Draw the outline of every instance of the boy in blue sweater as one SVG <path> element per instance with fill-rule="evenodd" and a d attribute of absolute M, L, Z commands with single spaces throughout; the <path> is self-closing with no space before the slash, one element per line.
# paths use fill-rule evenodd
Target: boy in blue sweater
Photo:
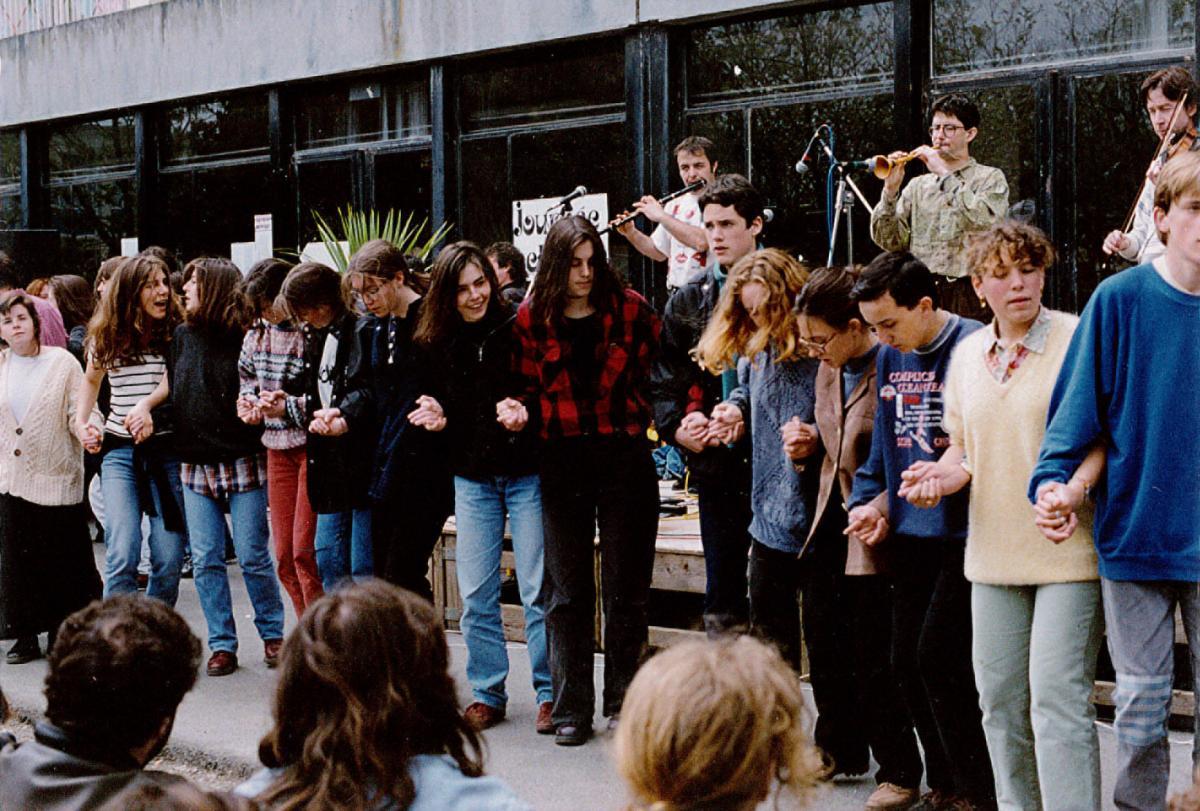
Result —
<path fill-rule="evenodd" d="M 1181 606 L 1195 677 L 1200 677 L 1200 308 L 1200 154 L 1190 152 L 1172 158 L 1157 179 L 1154 219 L 1166 248 L 1166 255 L 1105 280 L 1097 287 L 1082 315 L 1052 396 L 1048 426 L 1029 488 L 1030 500 L 1071 480 L 1095 440 L 1107 445 L 1105 474 L 1099 482 L 1084 482 L 1085 490 L 1095 485 L 1094 541 L 1097 547 L 1108 642 L 1117 680 L 1115 729 L 1118 745 L 1118 770 L 1113 799 L 1117 808 L 1164 809 L 1170 764 L 1166 729 L 1173 684 L 1174 614 Z M 1065 507 L 1056 518 L 1065 523 L 1071 516 Z"/>
<path fill-rule="evenodd" d="M 965 803 L 967 808 L 995 808 L 994 782 L 984 734 L 971 657 L 970 586 L 963 573 L 968 494 L 965 490 L 944 499 L 932 509 L 918 509 L 899 496 L 901 473 L 917 462 L 937 459 L 950 444 L 942 425 L 943 387 L 954 347 L 982 324 L 938 308 L 938 288 L 929 269 L 910 252 L 882 253 L 867 267 L 852 292 L 862 314 L 882 343 L 876 358 L 878 398 L 870 455 L 855 476 L 847 531 L 869 545 L 885 542 L 893 549 L 893 666 L 925 753 L 926 781 L 931 790 L 915 808 L 927 811 Z"/>

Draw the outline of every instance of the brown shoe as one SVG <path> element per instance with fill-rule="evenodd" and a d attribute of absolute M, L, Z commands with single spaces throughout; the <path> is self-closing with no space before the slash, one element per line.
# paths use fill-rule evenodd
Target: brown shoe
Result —
<path fill-rule="evenodd" d="M 504 720 L 506 713 L 505 708 L 497 708 L 482 702 L 474 702 L 465 709 L 463 715 L 465 720 L 477 731 L 482 731 L 492 727 Z"/>
<path fill-rule="evenodd" d="M 280 654 L 283 643 L 283 639 L 273 639 L 264 641 L 264 662 L 268 668 L 273 669 L 277 667 L 279 663 Z"/>
<path fill-rule="evenodd" d="M 552 719 L 553 702 L 550 701 L 540 702 L 535 725 L 538 734 L 553 734 L 555 731 L 555 725 Z"/>
<path fill-rule="evenodd" d="M 233 652 L 221 650 L 214 652 L 208 661 L 206 670 L 208 676 L 213 677 L 225 676 L 233 673 L 238 667 L 237 657 Z"/>
<path fill-rule="evenodd" d="M 919 796 L 917 789 L 903 787 L 893 783 L 884 782 L 880 784 L 868 799 L 864 807 L 864 811 L 882 811 L 888 809 L 908 809 L 918 800 Z"/>
<path fill-rule="evenodd" d="M 956 797 L 947 793 L 934 789 L 922 795 L 917 803 L 911 807 L 910 811 L 945 811 L 951 807 L 951 804 L 957 801 Z"/>

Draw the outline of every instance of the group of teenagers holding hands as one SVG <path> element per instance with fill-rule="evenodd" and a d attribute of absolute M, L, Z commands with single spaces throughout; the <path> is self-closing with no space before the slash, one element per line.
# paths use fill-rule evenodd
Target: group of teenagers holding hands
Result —
<path fill-rule="evenodd" d="M 1152 219 L 1166 252 L 1102 282 L 1079 318 L 1040 303 L 1056 251 L 1036 227 L 1004 218 L 1004 175 L 969 158 L 980 115 L 968 98 L 950 95 L 934 102 L 926 169 L 902 191 L 889 179 L 871 226 L 884 251 L 865 267 L 807 268 L 783 251 L 757 247 L 764 224 L 762 195 L 740 174 L 717 175 L 712 142 L 693 136 L 676 147 L 682 180 L 708 183 L 670 212 L 639 203 L 667 234 L 630 236 L 636 248 L 683 267 L 661 318 L 609 263 L 602 239 L 586 218 L 566 216 L 550 228 L 532 290 L 518 306 L 505 296 L 491 258 L 470 241 L 444 246 L 427 277 L 412 273 L 398 248 L 378 240 L 357 250 L 344 276 L 321 264 L 261 261 L 244 277 L 227 259 L 196 259 L 184 268 L 181 306 L 162 260 L 150 254 L 113 261 L 84 342 L 83 362 L 40 342 L 37 307 L 21 293 L 0 302 L 0 524 L 7 536 L 0 577 L 30 581 L 23 621 L 4 614 L 9 639 L 53 629 L 97 590 L 83 526 L 83 449 L 99 458 L 106 544 L 104 596 L 135 592 L 142 515 L 151 516 L 149 596 L 175 603 L 185 545 L 190 547 L 215 677 L 237 668 L 237 642 L 224 558 L 226 512 L 269 666 L 282 657 L 281 582 L 309 636 L 339 623 L 338 591 L 373 575 L 429 599 L 428 558 L 452 513 L 472 700 L 463 718 L 476 731 L 505 719 L 508 664 L 500 607 L 500 562 L 507 522 L 515 555 L 540 732 L 571 746 L 593 736 L 596 547 L 605 627 L 602 711 L 627 747 L 641 739 L 622 709 L 645 652 L 659 497 L 647 428 L 685 452 L 696 491 L 707 572 L 704 624 L 711 637 L 761 636 L 797 670 L 806 641 L 824 778 L 878 771 L 867 809 L 1094 809 L 1102 805 L 1092 686 L 1105 633 L 1116 674 L 1117 807 L 1165 808 L 1175 609 L 1181 606 L 1196 674 L 1200 672 L 1200 155 L 1177 155 L 1156 176 Z M 62 550 L 49 570 L 27 548 L 27 569 L 7 549 L 21 545 Z M 280 732 L 267 765 L 286 767 L 288 738 Z M 799 788 L 809 777 L 799 753 L 790 777 Z"/>

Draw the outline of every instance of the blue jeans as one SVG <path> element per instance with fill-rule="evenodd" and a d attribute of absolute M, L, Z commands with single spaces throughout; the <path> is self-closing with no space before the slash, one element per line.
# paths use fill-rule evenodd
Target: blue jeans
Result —
<path fill-rule="evenodd" d="M 208 645 L 211 652 L 224 651 L 237 653 L 238 640 L 231 602 L 225 555 L 226 524 L 221 500 L 202 495 L 184 487 L 183 494 L 192 550 L 195 583 L 208 628 Z M 233 543 L 255 616 L 254 623 L 263 641 L 283 639 L 284 612 L 269 550 L 266 487 L 261 487 L 250 491 L 231 494 L 229 498 Z"/>
<path fill-rule="evenodd" d="M 324 590 L 329 591 L 336 587 L 343 579 L 350 577 L 355 581 L 361 581 L 373 575 L 373 562 L 370 509 L 364 508 L 335 513 L 322 513 L 317 515 L 316 532 L 314 543 L 317 566 Z"/>
<path fill-rule="evenodd" d="M 174 607 L 177 598 L 185 541 L 185 532 L 168 530 L 163 521 L 163 498 L 174 499 L 176 510 L 183 511 L 178 462 L 168 458 L 155 460 L 152 464 L 160 468 L 169 491 L 163 494 L 153 481 L 141 481 L 148 474 L 136 466 L 134 446 L 112 448 L 104 455 L 101 465 L 101 485 L 105 507 L 106 556 L 104 578 L 104 597 L 137 592 L 137 570 L 142 540 L 141 522 L 143 509 L 139 496 L 139 482 L 152 499 L 155 515 L 150 517 L 149 544 L 151 559 L 147 596 L 157 598 Z"/>
<path fill-rule="evenodd" d="M 543 576 L 543 529 L 539 478 L 536 474 L 520 477 L 494 477 L 480 481 L 455 476 L 456 554 L 457 576 L 463 603 L 461 626 L 468 651 L 467 676 L 476 700 L 500 709 L 506 706 L 505 682 L 509 667 L 500 607 L 500 567 L 506 511 L 509 519 L 521 599 L 524 608 L 526 641 L 531 665 L 533 687 L 539 703 L 553 700 L 545 630 Z"/>

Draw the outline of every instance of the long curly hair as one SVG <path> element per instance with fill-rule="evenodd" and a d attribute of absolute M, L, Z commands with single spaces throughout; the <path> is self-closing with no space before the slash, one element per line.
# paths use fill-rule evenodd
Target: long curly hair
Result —
<path fill-rule="evenodd" d="M 696 359 L 707 369 L 715 373 L 734 366 L 738 356 L 752 358 L 769 348 L 774 349 L 774 362 L 783 362 L 803 356 L 792 311 L 793 303 L 808 279 L 808 271 L 795 259 L 781 250 L 770 248 L 756 251 L 742 258 L 732 268 L 713 315 L 703 333 L 694 352 Z M 741 292 L 750 282 L 763 285 L 768 295 L 758 309 L 767 324 L 760 328 L 742 303 Z"/>
<path fill-rule="evenodd" d="M 168 266 L 161 260 L 151 256 L 137 256 L 125 259 L 114 272 L 89 323 L 87 340 L 92 360 L 97 368 L 110 369 L 122 362 L 141 363 L 145 354 L 164 354 L 176 326 L 182 321 L 182 310 L 177 298 L 172 292 L 169 296 L 166 317 L 157 320 L 148 315 L 141 304 L 141 290 L 155 282 L 156 274 L 161 273 L 165 283 L 168 278 Z"/>
<path fill-rule="evenodd" d="M 638 671 L 627 692 L 615 740 L 616 766 L 639 804 L 634 807 L 666 811 L 703 808 L 750 809 L 767 799 L 774 781 L 802 805 L 822 775 L 822 759 L 805 732 L 808 722 L 802 690 L 796 674 L 774 648 L 751 636 L 680 643 L 654 656 Z"/>
<path fill-rule="evenodd" d="M 274 726 L 260 742 L 259 757 L 267 767 L 283 769 L 281 776 L 257 799 L 279 811 L 316 808 L 343 811 L 369 811 L 388 801 L 407 809 L 416 795 L 408 764 L 416 754 L 450 755 L 465 776 L 482 775 L 482 742 L 461 715 L 452 677 L 448 674 L 448 647 L 432 605 L 416 595 L 379 580 L 369 580 L 330 592 L 310 606 L 284 645 L 273 711 Z"/>
<path fill-rule="evenodd" d="M 472 264 L 479 266 L 491 289 L 486 313 L 491 315 L 496 307 L 502 306 L 497 278 L 493 267 L 480 247 L 475 242 L 461 241 L 447 246 L 440 251 L 433 265 L 428 290 L 413 337 L 414 341 L 426 347 L 441 346 L 447 342 L 455 329 L 463 321 L 457 309 L 457 298 L 460 275 L 463 270 Z"/>

